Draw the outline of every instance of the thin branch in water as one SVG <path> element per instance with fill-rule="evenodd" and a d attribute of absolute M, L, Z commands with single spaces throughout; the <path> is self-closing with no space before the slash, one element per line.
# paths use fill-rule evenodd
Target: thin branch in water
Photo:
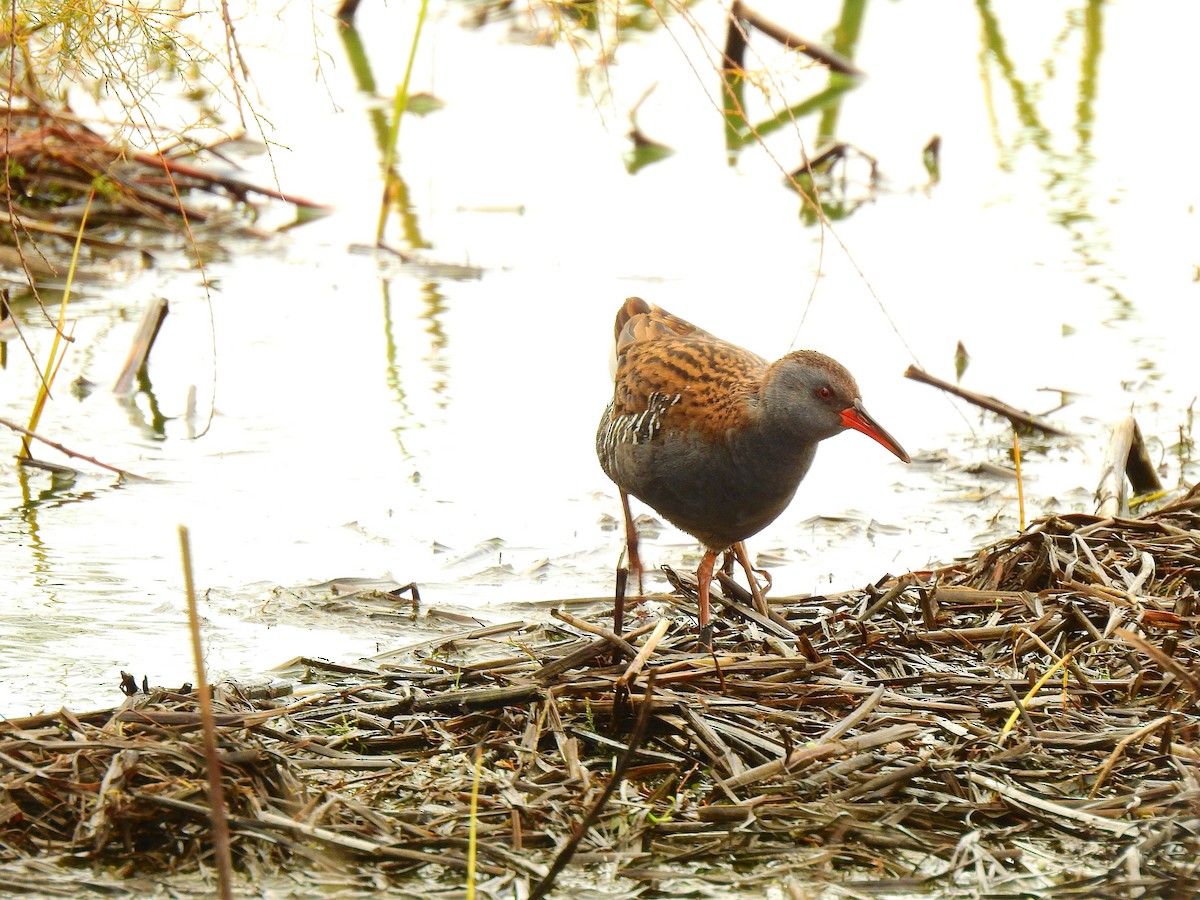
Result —
<path fill-rule="evenodd" d="M 966 390 L 927 373 L 914 365 L 910 365 L 904 373 L 905 377 L 930 385 L 1009 419 L 1014 426 L 1024 426 L 1052 436 L 1068 436 L 1067 432 L 1044 423 L 1030 413 L 1007 404 L 993 397 Z"/>
<path fill-rule="evenodd" d="M 80 459 L 129 479 L 143 481 L 150 479 L 106 463 L 85 454 L 72 450 L 57 442 L 41 436 L 30 430 L 10 420 L 0 417 L 0 424 L 30 439 L 37 441 L 53 448 L 67 456 L 73 458 Z"/>

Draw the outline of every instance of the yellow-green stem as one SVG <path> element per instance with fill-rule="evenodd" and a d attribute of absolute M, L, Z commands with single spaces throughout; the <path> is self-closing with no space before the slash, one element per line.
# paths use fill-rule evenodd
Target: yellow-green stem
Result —
<path fill-rule="evenodd" d="M 1013 430 L 1013 451 L 1016 475 L 1019 513 L 1019 530 L 1024 531 L 1026 523 L 1025 507 L 1023 489 L 1023 483 L 1021 471 L 1021 458 L 1018 434 L 1015 428 Z"/>
<path fill-rule="evenodd" d="M 466 900 L 475 900 L 475 873 L 477 846 L 477 815 L 479 788 L 483 756 L 482 743 L 476 749 L 473 781 L 470 801 L 468 841 L 466 865 Z"/>
<path fill-rule="evenodd" d="M 95 193 L 93 188 L 89 194 L 77 233 L 69 269 L 60 305 L 58 318 L 52 343 L 28 425 L 28 431 L 36 431 L 61 359 L 56 359 L 63 339 L 66 310 L 81 248 L 87 220 Z M 26 435 L 22 441 L 22 448 L 18 458 L 29 459 L 31 452 L 31 439 Z"/>
<path fill-rule="evenodd" d="M 395 161 L 401 121 L 407 107 L 409 96 L 409 85 L 421 34 L 428 10 L 428 0 L 421 0 L 414 32 L 403 79 L 396 92 L 393 104 L 392 119 L 385 148 L 384 168 L 384 185 L 377 228 L 376 243 L 382 242 L 392 195 L 393 168 Z"/>

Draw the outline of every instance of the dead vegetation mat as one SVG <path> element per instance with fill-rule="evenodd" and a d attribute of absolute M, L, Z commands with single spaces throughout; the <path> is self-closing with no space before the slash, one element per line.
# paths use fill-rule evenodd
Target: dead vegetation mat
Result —
<path fill-rule="evenodd" d="M 320 211 L 320 204 L 227 174 L 231 166 L 223 158 L 222 142 L 202 148 L 182 141 L 149 152 L 132 147 L 75 115 L 26 100 L 22 108 L 0 103 L 0 163 L 6 167 L 5 204 L 0 211 L 0 264 L 37 276 L 64 275 L 70 248 L 77 239 L 98 255 L 159 246 L 167 234 L 169 246 L 193 244 L 210 231 L 255 235 L 253 224 L 262 201 L 279 200 L 308 211 Z"/>
<path fill-rule="evenodd" d="M 230 682 L 217 688 L 219 736 L 235 867 L 256 882 L 279 875 L 346 891 L 423 886 L 421 895 L 462 895 L 473 837 L 481 894 L 523 894 L 571 856 L 558 884 L 607 883 L 622 894 L 725 894 L 823 883 L 848 896 L 929 893 L 937 895 L 1194 896 L 1198 888 L 1200 643 L 1195 608 L 1200 579 L 1200 497 L 1135 520 L 1058 515 L 950 569 L 914 573 L 841 595 L 772 602 L 770 619 L 759 616 L 729 587 L 712 654 L 698 652 L 692 617 L 662 606 L 621 639 L 603 633 L 603 615 L 477 627 L 345 667 L 311 662 L 308 682 L 284 697 L 253 696 Z M 82 715 L 66 711 L 0 723 L 0 873 L 11 891 L 177 872 L 210 871 L 210 833 L 197 705 L 191 693 L 136 692 L 116 709 Z"/>

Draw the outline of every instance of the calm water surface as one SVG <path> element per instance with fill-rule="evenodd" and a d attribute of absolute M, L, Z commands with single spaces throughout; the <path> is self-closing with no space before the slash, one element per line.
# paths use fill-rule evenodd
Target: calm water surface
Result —
<path fill-rule="evenodd" d="M 1200 11 L 1194 4 L 1078 3 L 869 3 L 856 58 L 870 78 L 842 98 L 835 134 L 855 148 L 842 196 L 853 212 L 826 229 L 805 224 L 782 177 L 816 141 L 817 118 L 803 117 L 729 163 L 704 31 L 723 43 L 720 6 L 710 0 L 650 31 L 623 34 L 612 66 L 587 68 L 602 44 L 553 42 L 522 18 L 470 26 L 477 6 L 434 2 L 412 89 L 436 94 L 445 108 L 404 122 L 399 166 L 411 203 L 407 237 L 394 225 L 388 239 L 431 266 L 371 252 L 381 180 L 375 130 L 384 99 L 360 90 L 333 20 L 298 4 L 241 26 L 274 152 L 245 160 L 249 178 L 334 205 L 331 215 L 263 241 L 231 241 L 208 263 L 209 297 L 194 266 L 165 252 L 149 267 L 86 283 L 71 307 L 77 335 L 58 382 L 90 381 L 90 393 L 60 390 L 38 430 L 72 447 L 154 479 L 125 485 L 87 466 L 68 482 L 0 459 L 0 713 L 113 704 L 120 669 L 164 685 L 190 681 L 176 525 L 190 526 L 214 673 L 248 675 L 302 654 L 349 660 L 403 644 L 414 627 L 321 610 L 312 585 L 350 576 L 419 582 L 425 605 L 501 620 L 534 614 L 515 603 L 607 594 L 620 548 L 617 496 L 594 461 L 591 436 L 607 397 L 611 319 L 622 298 L 635 293 L 771 357 L 801 345 L 835 355 L 856 373 L 869 407 L 917 459 L 909 468 L 855 434 L 827 443 L 792 507 L 750 546 L 773 564 L 777 593 L 838 590 L 958 557 L 1018 527 L 1015 481 L 978 472 L 978 463 L 1010 464 L 1007 427 L 901 376 L 911 362 L 952 380 L 957 342 L 971 354 L 963 385 L 1028 408 L 1051 413 L 1075 438 L 1025 442 L 1028 514 L 1090 509 L 1108 423 L 1133 407 L 1169 486 L 1196 479 L 1177 451 L 1200 380 L 1194 338 L 1200 331 L 1198 191 L 1189 97 L 1200 77 L 1193 47 Z M 384 98 L 401 77 L 414 6 L 366 3 L 357 22 L 367 62 Z M 143 308 L 153 295 L 167 296 L 171 310 L 151 359 L 149 386 L 126 404 L 109 392 Z M 827 80 L 755 38 L 749 64 L 777 98 L 798 104 Z M 0 378 L 0 416 L 24 419 L 37 382 L 22 347 L 12 342 Z M 824 2 L 760 6 L 804 36 L 825 39 L 840 7 Z M 628 175 L 628 111 L 654 84 L 636 116 L 644 134 L 676 150 L 669 159 Z M 694 565 L 699 555 L 691 538 L 667 528 L 645 550 L 651 564 Z M 46 351 L 50 332 L 29 305 L 20 312 L 35 350 Z M 940 181 L 932 184 L 920 151 L 941 136 Z M 749 90 L 752 120 L 769 116 L 762 93 Z M 873 192 L 864 153 L 879 166 Z"/>

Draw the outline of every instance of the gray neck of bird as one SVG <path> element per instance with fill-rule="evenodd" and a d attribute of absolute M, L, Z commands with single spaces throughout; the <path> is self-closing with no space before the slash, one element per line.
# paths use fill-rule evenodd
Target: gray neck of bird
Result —
<path fill-rule="evenodd" d="M 759 413 L 749 425 L 731 438 L 743 453 L 742 458 L 749 460 L 757 476 L 768 482 L 799 481 L 812 463 L 818 441 L 804 438 L 802 426 L 798 428 L 794 419 L 781 415 L 773 415 L 768 407 L 760 406 Z"/>

